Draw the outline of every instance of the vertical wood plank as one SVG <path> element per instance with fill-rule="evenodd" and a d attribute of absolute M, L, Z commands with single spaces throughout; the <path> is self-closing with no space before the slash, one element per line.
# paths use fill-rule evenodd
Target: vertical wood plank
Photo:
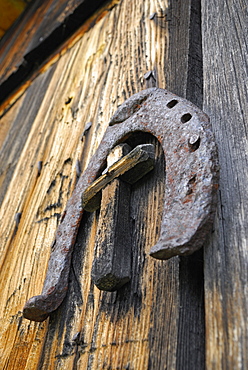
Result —
<path fill-rule="evenodd" d="M 202 109 L 203 91 L 202 50 L 201 23 L 201 4 L 199 0 L 193 0 L 191 1 L 171 1 L 168 12 L 169 45 L 168 54 L 168 68 L 165 72 L 167 77 L 167 88 L 177 94 L 186 98 Z M 204 367 L 205 359 L 205 328 L 204 305 L 204 285 L 203 262 L 203 253 L 202 249 L 191 256 L 179 258 L 179 303 L 180 309 L 179 313 L 178 330 L 177 358 L 176 369 L 200 369 Z"/>
<path fill-rule="evenodd" d="M 209 244 L 205 250 L 204 264 L 205 268 L 205 284 L 207 365 L 208 369 L 244 369 L 248 367 L 248 327 L 247 323 L 248 301 L 247 297 L 248 279 L 248 256 L 247 252 L 248 238 L 248 212 L 247 139 L 248 119 L 247 121 L 248 104 L 247 43 L 247 28 L 248 18 L 246 1 L 241 0 L 234 2 L 227 0 L 220 1 L 212 0 L 208 1 L 202 0 L 203 49 L 204 71 L 204 109 L 210 116 L 219 149 L 220 173 L 219 204 L 213 233 Z"/>

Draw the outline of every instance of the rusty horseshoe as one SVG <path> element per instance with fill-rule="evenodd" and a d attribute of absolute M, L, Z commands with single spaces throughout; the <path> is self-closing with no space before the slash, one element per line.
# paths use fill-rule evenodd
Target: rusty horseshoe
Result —
<path fill-rule="evenodd" d="M 95 154 L 92 158 L 86 170 L 81 176 L 72 195 L 67 204 L 64 218 L 58 227 L 48 266 L 47 274 L 41 295 L 30 298 L 24 307 L 23 313 L 25 318 L 36 321 L 43 321 L 61 304 L 66 294 L 72 253 L 83 211 L 82 198 L 86 190 L 98 176 L 112 148 L 123 141 L 133 133 L 140 131 L 147 132 L 155 136 L 162 146 L 166 161 L 165 196 L 161 230 L 160 236 L 157 243 L 151 248 L 150 255 L 158 259 L 168 259 L 174 256 L 188 255 L 199 249 L 203 245 L 205 237 L 211 228 L 216 204 L 216 197 L 218 185 L 218 160 L 216 147 L 208 117 L 198 108 L 190 102 L 162 89 L 156 88 L 150 88 L 134 95 L 125 101 L 117 110 L 111 119 L 105 134 Z"/>

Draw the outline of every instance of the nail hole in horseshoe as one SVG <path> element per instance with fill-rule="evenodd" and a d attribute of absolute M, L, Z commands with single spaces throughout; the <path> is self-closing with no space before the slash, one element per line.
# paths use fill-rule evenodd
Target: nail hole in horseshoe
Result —
<path fill-rule="evenodd" d="M 188 140 L 188 145 L 190 149 L 191 152 L 193 152 L 197 150 L 199 148 L 201 140 L 200 136 L 196 137 L 197 138 L 193 137 Z"/>
<path fill-rule="evenodd" d="M 193 116 L 189 113 L 184 114 L 181 118 L 181 122 L 184 123 L 188 122 L 192 117 Z"/>
<path fill-rule="evenodd" d="M 174 106 L 178 104 L 178 101 L 174 99 L 172 100 L 171 101 L 167 103 L 167 107 L 170 109 L 174 107 Z"/>

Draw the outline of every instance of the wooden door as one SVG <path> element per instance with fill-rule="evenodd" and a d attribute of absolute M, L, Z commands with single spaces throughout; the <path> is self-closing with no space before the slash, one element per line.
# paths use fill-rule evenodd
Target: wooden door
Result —
<path fill-rule="evenodd" d="M 245 3 L 239 2 L 232 6 L 231 2 L 190 0 L 182 1 L 115 0 L 106 3 L 82 1 L 68 2 L 51 0 L 37 1 L 2 41 L 1 66 L 0 191 L 1 304 L 0 355 L 3 369 L 201 369 L 243 369 L 247 363 L 247 252 L 247 189 L 246 162 L 247 140 L 245 115 L 247 111 L 247 83 L 245 30 L 247 22 Z M 120 104 L 136 92 L 151 86 L 165 88 L 190 100 L 210 115 L 219 150 L 221 172 L 217 215 L 212 232 L 202 250 L 188 257 L 175 257 L 167 261 L 156 261 L 148 255 L 150 247 L 156 242 L 160 229 L 164 183 L 161 169 L 165 166 L 160 146 L 154 137 L 138 135 L 134 140 L 154 143 L 156 150 L 156 169 L 145 181 L 133 188 L 131 205 L 133 261 L 131 282 L 116 293 L 100 292 L 91 281 L 91 268 L 94 255 L 94 242 L 98 218 L 98 212 L 83 215 L 73 254 L 68 293 L 60 308 L 42 323 L 31 322 L 23 318 L 22 309 L 28 298 L 41 292 L 54 236 L 67 202 L 75 186 L 80 171 L 85 170 L 107 127 L 110 118 Z"/>

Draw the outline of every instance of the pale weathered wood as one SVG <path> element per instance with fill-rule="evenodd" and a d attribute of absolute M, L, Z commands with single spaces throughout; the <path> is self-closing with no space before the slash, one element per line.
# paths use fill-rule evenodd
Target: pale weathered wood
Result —
<path fill-rule="evenodd" d="M 2 250 L 1 289 L 1 337 L 1 355 L 2 363 L 10 368 L 18 357 L 28 367 L 32 361 L 37 364 L 43 345 L 41 340 L 34 348 L 29 336 L 16 337 L 16 348 L 13 334 L 24 331 L 40 338 L 40 329 L 45 327 L 23 320 L 18 330 L 19 314 L 27 298 L 41 291 L 48 259 L 58 217 L 64 207 L 76 180 L 75 163 L 83 156 L 82 171 L 99 143 L 111 115 L 119 104 L 128 96 L 141 89 L 144 83 L 143 74 L 161 59 L 164 48 L 165 29 L 159 32 L 162 48 L 156 54 L 154 47 L 156 31 L 149 19 L 150 12 L 149 3 L 145 4 L 145 28 L 140 28 L 140 18 L 144 16 L 137 4 L 124 2 L 104 18 L 54 65 L 36 80 L 26 93 L 34 97 L 36 84 L 40 84 L 47 79 L 49 74 L 50 82 L 40 105 L 31 99 L 30 112 L 37 107 L 28 136 L 18 156 L 18 162 L 3 201 L 1 211 L 1 244 Z M 54 332 L 51 325 L 47 339 L 50 345 L 44 346 L 43 367 L 57 368 L 62 360 L 65 368 L 69 368 L 75 356 L 62 356 L 64 346 L 80 328 L 84 330 L 86 339 L 91 344 L 92 322 L 92 310 L 87 303 L 87 296 L 92 297 L 90 276 L 94 247 L 94 223 L 92 232 L 87 223 L 90 242 L 87 246 L 87 257 L 83 262 L 83 301 L 76 309 L 71 330 L 66 325 L 66 317 L 71 320 L 71 311 L 74 307 L 74 295 L 68 295 L 67 315 L 62 318 L 62 326 L 59 332 L 60 316 L 56 316 Z M 99 330 L 107 347 L 99 347 L 97 355 L 102 354 L 112 361 L 110 343 L 116 341 L 127 358 L 113 356 L 119 364 L 129 361 L 131 365 L 144 368 L 149 360 L 148 335 L 151 323 L 149 313 L 145 314 L 140 322 L 139 316 L 133 323 L 134 314 L 132 308 L 129 315 L 123 318 L 124 322 L 116 325 L 109 323 L 111 330 L 102 330 L 105 320 L 99 322 Z M 116 332 L 119 325 L 123 326 L 124 343 L 128 341 L 129 351 L 122 347 Z M 13 234 L 15 228 L 14 217 L 16 212 L 22 212 L 22 217 L 17 232 Z M 94 123 L 82 142 L 80 138 L 85 126 L 90 120 Z M 168 304 L 168 323 L 172 321 L 176 336 L 176 322 Z M 17 119 L 24 127 L 29 117 L 19 112 Z M 101 296 L 95 287 L 94 298 L 96 308 L 100 303 Z M 85 351 L 85 357 L 78 359 L 84 369 L 85 358 L 93 357 L 90 351 Z M 38 161 L 43 161 L 43 168 L 38 178 L 36 165 Z M 146 37 L 150 41 L 145 44 L 144 31 L 154 35 Z M 138 295 L 135 311 L 139 310 L 141 302 Z M 170 362 L 175 360 L 175 349 L 170 354 Z M 163 88 L 163 70 L 158 73 Z M 31 349 L 24 353 L 21 349 L 21 344 Z M 138 45 L 142 46 L 142 56 L 138 56 Z M 113 305 L 113 314 L 120 305 Z M 13 344 L 16 350 L 14 359 L 12 348 Z M 168 295 L 177 294 L 177 288 Z M 135 355 L 137 348 L 140 353 L 139 358 Z M 156 236 L 156 226 L 153 222 L 153 228 Z M 152 262 L 155 267 L 157 263 L 162 266 L 161 262 Z M 80 290 L 79 295 L 75 302 L 80 302 Z M 9 316 L 14 317 L 9 324 Z M 153 298 L 152 289 L 149 301 Z M 8 309 L 4 306 L 8 300 Z M 96 355 L 94 361 L 100 361 Z M 131 51 L 135 44 L 135 52 Z M 163 279 L 166 285 L 168 279 Z M 133 324 L 136 328 L 133 334 Z M 79 257 L 75 254 L 76 262 Z M 87 325 L 82 328 L 84 321 Z M 131 47 L 130 52 L 125 49 Z M 68 105 L 68 98 L 72 98 Z M 173 310 L 177 311 L 177 304 Z M 130 329 L 125 333 L 130 324 Z"/>
<path fill-rule="evenodd" d="M 129 212 L 130 206 L 130 198 L 131 186 L 117 177 L 102 190 L 101 204 L 95 243 L 95 255 L 92 267 L 91 277 L 97 287 L 102 290 L 109 291 L 115 291 L 131 280 L 131 264 L 132 258 L 130 222 L 130 216 Z M 107 158 L 107 169 L 116 163 L 129 152 L 131 151 L 131 147 L 127 144 L 121 144 L 112 149 Z"/>
<path fill-rule="evenodd" d="M 90 212 L 95 210 L 100 207 L 100 202 L 93 201 L 94 197 L 98 198 L 98 194 L 111 182 L 118 177 L 121 177 L 122 180 L 130 184 L 133 184 L 140 179 L 154 168 L 154 149 L 152 145 L 147 144 L 143 144 L 136 147 L 132 150 L 130 146 L 130 152 L 121 158 L 117 162 L 117 160 L 110 165 L 110 161 L 114 155 L 111 151 L 107 159 L 107 168 L 103 171 L 102 175 L 97 178 L 84 192 L 82 196 L 82 203 L 85 210 Z M 127 143 L 125 146 L 121 145 L 116 148 L 117 154 L 119 147 L 123 149 L 128 147 Z M 93 202 L 92 206 L 91 204 L 92 200 Z"/>
<path fill-rule="evenodd" d="M 210 116 L 219 149 L 220 173 L 219 204 L 213 234 L 209 244 L 205 251 L 204 263 L 205 267 L 206 340 L 207 347 L 206 358 L 208 369 L 246 369 L 248 365 L 248 324 L 247 320 L 248 304 L 248 256 L 247 252 L 248 240 L 248 179 L 247 175 L 248 159 L 247 155 L 248 103 L 248 95 L 247 88 L 248 84 L 247 61 L 248 48 L 247 43 L 247 27 L 248 21 L 247 2 L 243 0 L 236 2 L 211 0 L 202 2 L 202 7 L 204 78 L 204 109 Z"/>
<path fill-rule="evenodd" d="M 5 368 L 32 369 L 103 369 L 107 368 L 152 369 L 198 369 L 203 367 L 204 355 L 204 330 L 202 296 L 202 272 L 199 254 L 191 257 L 166 261 L 157 261 L 148 256 L 149 249 L 155 243 L 159 233 L 162 211 L 164 188 L 164 158 L 159 144 L 152 136 L 137 134 L 129 139 L 133 146 L 142 143 L 153 143 L 156 148 L 156 165 L 153 174 L 147 174 L 145 180 L 134 185 L 131 196 L 132 243 L 133 257 L 131 282 L 118 293 L 100 292 L 93 284 L 90 277 L 94 253 L 94 240 L 97 226 L 98 214 L 84 214 L 74 251 L 68 295 L 59 310 L 45 323 L 37 324 L 21 318 L 21 311 L 27 299 L 41 292 L 53 238 L 58 221 L 77 179 L 76 165 L 80 159 L 83 171 L 99 143 L 111 116 L 119 104 L 134 93 L 146 87 L 147 81 L 143 76 L 149 71 L 154 71 L 157 87 L 166 87 L 187 97 L 188 57 L 194 41 L 189 29 L 193 1 L 177 1 L 177 7 L 170 5 L 171 24 L 167 17 L 150 19 L 152 12 L 164 16 L 167 11 L 167 1 L 122 0 L 108 12 L 86 33 L 84 28 L 77 34 L 77 38 L 68 43 L 57 59 L 50 62 L 27 89 L 14 113 L 9 112 L 2 117 L 2 122 L 13 114 L 15 121 L 10 129 L 13 133 L 11 137 L 14 143 L 18 142 L 18 124 L 27 130 L 16 149 L 12 149 L 7 138 L 2 156 L 8 156 L 8 152 L 17 158 L 12 171 L 4 184 L 2 207 L 0 211 L 1 249 L 1 294 L 0 311 L 1 323 L 0 334 L 1 338 L 0 349 L 1 362 Z M 173 64 L 180 67 L 175 78 L 168 72 Z M 23 212 L 17 229 L 14 219 L 17 212 Z M 90 120 L 93 124 L 81 139 L 81 135 Z M 37 165 L 40 160 L 43 164 L 39 177 Z M 182 31 L 183 40 L 174 34 Z M 43 93 L 39 98 L 39 85 Z"/>
<path fill-rule="evenodd" d="M 1 137 L 1 145 L 0 160 L 1 166 L 0 181 L 1 185 L 0 190 L 0 205 L 2 201 L 10 182 L 26 141 L 35 118 L 39 110 L 48 87 L 54 69 L 52 67 L 47 74 L 36 79 L 33 85 L 32 91 L 28 90 L 26 94 L 20 98 L 12 108 L 6 114 L 3 119 L 0 120 L 1 126 L 7 126 Z M 42 134 L 37 135 L 37 140 L 42 139 Z"/>

